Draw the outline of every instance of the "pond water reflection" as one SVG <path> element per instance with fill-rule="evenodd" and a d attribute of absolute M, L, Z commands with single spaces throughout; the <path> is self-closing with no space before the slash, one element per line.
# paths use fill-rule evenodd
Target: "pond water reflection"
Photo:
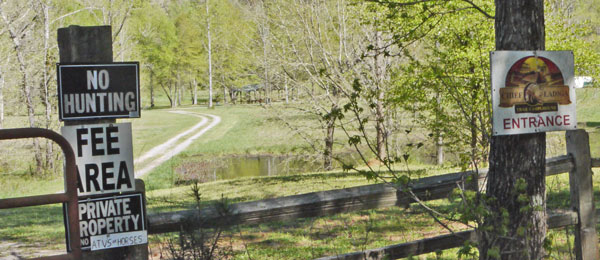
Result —
<path fill-rule="evenodd" d="M 216 175 L 218 179 L 232 179 L 242 177 L 269 176 L 286 175 L 322 170 L 322 162 L 314 158 L 295 156 L 283 156 L 261 155 L 251 156 L 228 157 L 221 161 L 222 165 L 216 169 Z"/>
<path fill-rule="evenodd" d="M 191 162 L 185 163 L 176 169 L 177 181 L 187 183 L 193 180 L 198 180 L 202 182 L 231 179 L 243 177 L 272 176 L 282 176 L 303 173 L 321 171 L 323 170 L 323 163 L 320 157 L 308 156 L 294 156 L 254 155 L 249 156 L 235 156 L 215 158 L 209 161 Z M 346 154 L 342 156 L 344 161 L 350 162 L 355 160 L 351 154 Z M 334 167 L 341 167 L 340 162 L 334 162 Z"/>

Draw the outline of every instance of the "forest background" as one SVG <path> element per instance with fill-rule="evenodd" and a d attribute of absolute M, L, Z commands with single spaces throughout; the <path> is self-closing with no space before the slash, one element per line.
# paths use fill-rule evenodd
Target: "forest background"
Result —
<path fill-rule="evenodd" d="M 343 165 L 345 171 L 354 168 L 370 179 L 393 176 L 385 180 L 405 184 L 412 178 L 411 171 L 401 171 L 417 156 L 426 157 L 439 164 L 445 163 L 465 169 L 486 167 L 489 150 L 491 116 L 489 72 L 489 52 L 494 50 L 494 2 L 462 0 L 451 1 L 267 0 L 172 0 L 99 0 L 33 0 L 29 1 L 1 1 L 0 9 L 0 128 L 41 127 L 58 131 L 60 123 L 57 117 L 56 63 L 58 59 L 56 32 L 58 28 L 74 25 L 88 26 L 112 25 L 114 61 L 140 61 L 142 105 L 146 111 L 184 106 L 237 107 L 233 112 L 258 119 L 262 111 L 268 111 L 294 136 L 306 142 L 306 152 L 319 158 L 325 171 L 333 168 L 336 155 L 349 151 L 358 153 L 362 160 Z M 574 50 L 575 75 L 595 78 L 586 88 L 599 87 L 600 33 L 600 0 L 547 0 L 545 4 L 546 50 Z M 57 178 L 62 171 L 59 149 L 46 141 L 34 140 L 27 143 L 1 143 L 0 148 L 17 157 L 25 167 L 17 167 L 5 156 L 0 160 L 2 172 L 23 174 L 43 178 Z M 380 175 L 369 166 L 383 164 L 387 175 Z M 250 108 L 241 103 L 260 103 L 262 109 Z M 291 152 L 286 147 L 278 152 Z"/>
<path fill-rule="evenodd" d="M 180 0 L 123 1 L 115 0 L 95 1 L 34 0 L 30 1 L 2 1 L 0 9 L 0 127 L 40 127 L 58 130 L 55 64 L 58 60 L 56 30 L 69 25 L 112 25 L 114 61 L 140 61 L 142 104 L 145 109 L 203 103 L 207 105 L 256 101 L 268 104 L 282 103 L 313 118 L 319 131 L 306 131 L 304 125 L 285 122 L 296 133 L 303 137 L 323 158 L 325 170 L 331 168 L 334 144 L 354 146 L 367 143 L 372 149 L 366 151 L 381 161 L 388 159 L 392 162 L 406 160 L 411 149 L 423 146 L 423 142 L 409 143 L 398 141 L 412 129 L 424 129 L 429 134 L 423 138 L 426 144 L 435 144 L 439 162 L 443 161 L 442 147 L 457 154 L 456 164 L 466 166 L 487 160 L 491 110 L 489 100 L 489 51 L 493 50 L 493 1 L 360 1 L 348 0 L 302 1 L 297 0 L 267 1 L 244 0 L 210 1 Z M 574 50 L 577 75 L 598 78 L 600 20 L 597 15 L 600 4 L 595 0 L 561 1 L 546 1 L 547 50 Z M 56 171 L 56 147 L 35 140 L 31 171 L 40 174 Z M 345 132 L 345 140 L 335 140 L 335 130 Z M 591 86 L 599 86 L 596 79 Z"/>

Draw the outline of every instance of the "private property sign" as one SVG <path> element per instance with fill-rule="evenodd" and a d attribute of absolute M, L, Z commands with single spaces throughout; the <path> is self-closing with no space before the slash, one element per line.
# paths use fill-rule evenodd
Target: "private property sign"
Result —
<path fill-rule="evenodd" d="M 97 250 L 143 244 L 147 243 L 147 228 L 145 224 L 144 208 L 143 205 L 144 201 L 141 193 L 130 194 L 89 199 L 80 199 L 78 205 L 80 233 L 80 238 L 82 250 Z"/>
<path fill-rule="evenodd" d="M 118 124 L 93 124 L 87 125 L 65 126 L 61 127 L 61 133 L 71 145 L 75 153 L 78 176 L 78 196 L 101 194 L 107 194 L 119 192 L 134 191 L 135 187 L 134 177 L 131 127 L 131 123 L 120 123 Z"/>
<path fill-rule="evenodd" d="M 108 118 L 140 118 L 139 75 L 139 63 L 135 62 L 128 62 L 126 63 L 94 64 L 57 64 L 58 89 L 59 105 L 59 120 L 67 120 L 97 119 Z"/>
<path fill-rule="evenodd" d="M 574 86 L 574 60 L 572 51 L 493 51 L 491 55 L 492 100 L 493 112 L 493 135 L 506 135 L 575 129 L 577 124 L 576 115 L 576 100 Z"/>

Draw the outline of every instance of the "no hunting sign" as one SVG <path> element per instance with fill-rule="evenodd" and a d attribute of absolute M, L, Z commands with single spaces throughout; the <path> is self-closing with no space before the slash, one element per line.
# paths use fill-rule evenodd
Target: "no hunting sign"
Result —
<path fill-rule="evenodd" d="M 58 81 L 59 115 L 60 120 L 75 120 L 90 119 L 113 118 L 136 118 L 140 117 L 139 73 L 139 64 L 136 62 L 125 62 L 121 63 L 99 64 L 57 64 Z"/>
<path fill-rule="evenodd" d="M 67 237 L 73 241 L 80 241 L 84 250 L 98 250 L 122 247 L 126 252 L 130 246 L 147 244 L 147 234 L 143 187 L 136 191 L 132 145 L 132 131 L 130 123 L 116 123 L 117 118 L 140 118 L 140 85 L 139 62 L 112 62 L 111 31 L 109 26 L 94 26 L 90 27 L 71 26 L 58 30 L 58 41 L 61 63 L 57 64 L 57 88 L 59 120 L 66 121 L 60 132 L 70 144 L 75 154 L 75 161 L 77 172 L 78 217 L 80 234 L 76 237 Z M 90 253 L 85 258 L 93 258 L 116 251 L 110 250 L 97 255 Z"/>
<path fill-rule="evenodd" d="M 569 51 L 493 51 L 491 56 L 492 99 L 493 113 L 493 135 L 506 135 L 575 129 L 577 124 L 576 115 L 576 100 L 574 86 L 574 68 L 573 53 Z"/>

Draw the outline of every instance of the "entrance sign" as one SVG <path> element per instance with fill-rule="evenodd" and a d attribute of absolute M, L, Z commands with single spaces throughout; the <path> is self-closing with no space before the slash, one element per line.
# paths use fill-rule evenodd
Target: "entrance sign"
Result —
<path fill-rule="evenodd" d="M 493 135 L 507 135 L 575 129 L 577 124 L 576 115 L 576 100 L 574 86 L 574 60 L 572 51 L 493 51 L 491 55 L 491 75 L 493 118 Z"/>
<path fill-rule="evenodd" d="M 80 199 L 78 204 L 79 216 L 80 238 L 82 250 L 98 250 L 112 248 L 129 246 L 147 243 L 147 231 L 143 203 L 144 203 L 142 193 L 131 194 L 90 199 Z"/>
<path fill-rule="evenodd" d="M 120 123 L 118 124 L 99 124 L 68 126 L 63 126 L 61 129 L 62 134 L 71 145 L 75 153 L 78 176 L 78 196 L 122 192 L 135 190 L 131 127 L 131 123 Z"/>
<path fill-rule="evenodd" d="M 140 118 L 139 71 L 139 63 L 135 62 L 130 62 L 126 63 L 94 64 L 57 64 L 59 108 L 59 120 L 67 120 L 97 119 L 108 118 Z"/>

